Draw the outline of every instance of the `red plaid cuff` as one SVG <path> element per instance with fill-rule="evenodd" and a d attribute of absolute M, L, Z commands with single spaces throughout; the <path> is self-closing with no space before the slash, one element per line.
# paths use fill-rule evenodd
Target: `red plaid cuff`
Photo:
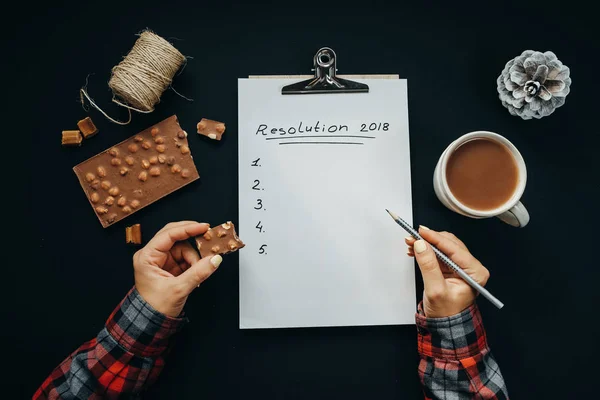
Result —
<path fill-rule="evenodd" d="M 119 344 L 125 350 L 141 357 L 155 357 L 163 353 L 169 347 L 169 338 L 187 323 L 187 318 L 175 318 L 167 316 L 157 311 L 145 301 L 134 286 L 109 317 L 106 323 L 106 328 L 110 334 Z"/>
<path fill-rule="evenodd" d="M 418 334 L 418 350 L 421 356 L 447 360 L 459 360 L 475 356 L 486 350 L 489 350 L 479 309 L 475 303 L 460 313 L 449 317 L 439 318 L 428 318 L 423 315 L 422 303 L 419 303 L 416 318 L 416 323 Z"/>

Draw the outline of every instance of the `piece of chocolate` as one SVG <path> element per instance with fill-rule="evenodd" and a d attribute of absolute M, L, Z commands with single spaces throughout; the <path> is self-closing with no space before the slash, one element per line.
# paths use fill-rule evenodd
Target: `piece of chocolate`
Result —
<path fill-rule="evenodd" d="M 198 249 L 202 258 L 206 257 L 210 257 L 216 254 L 224 254 L 236 251 L 244 247 L 245 245 L 239 238 L 236 233 L 234 224 L 230 221 L 209 229 L 204 235 L 195 238 Z"/>
<path fill-rule="evenodd" d="M 81 146 L 81 144 L 83 140 L 81 134 L 79 130 L 68 130 L 66 131 L 62 131 L 62 145 L 65 146 Z"/>
<path fill-rule="evenodd" d="M 134 224 L 134 225 L 127 227 L 126 228 L 126 243 L 129 244 L 141 244 L 142 242 L 141 231 L 141 225 L 139 224 Z"/>
<path fill-rule="evenodd" d="M 206 136 L 214 140 L 221 140 L 222 135 L 225 131 L 225 124 L 221 122 L 207 119 L 203 118 L 197 125 L 197 132 L 202 135 Z"/>
<path fill-rule="evenodd" d="M 103 227 L 107 227 L 116 222 L 190 183 L 200 178 L 190 153 L 186 136 L 179 134 L 182 130 L 175 115 L 86 160 L 73 168 L 86 195 L 94 209 Z M 155 140 L 158 136 L 164 140 L 163 147 L 156 149 Z M 167 164 L 167 160 L 172 160 L 180 169 L 174 170 Z M 112 196 L 113 200 L 107 199 Z M 147 147 L 142 144 L 147 143 Z M 164 160 L 164 164 L 159 160 Z"/>
<path fill-rule="evenodd" d="M 86 117 L 77 123 L 78 127 L 82 134 L 85 139 L 87 139 L 95 135 L 98 131 L 98 130 L 95 125 L 92 121 L 90 117 Z"/>

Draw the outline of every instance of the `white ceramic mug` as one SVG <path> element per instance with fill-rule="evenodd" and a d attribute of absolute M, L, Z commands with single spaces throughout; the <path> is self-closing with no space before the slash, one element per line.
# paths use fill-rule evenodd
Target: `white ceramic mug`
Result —
<path fill-rule="evenodd" d="M 527 177 L 526 167 L 523 158 L 515 146 L 508 140 L 502 136 L 495 133 L 484 131 L 476 131 L 464 135 L 452 142 L 442 154 L 436 166 L 434 173 L 434 189 L 438 198 L 448 209 L 471 218 L 481 219 L 482 218 L 497 217 L 506 223 L 516 227 L 522 227 L 526 226 L 530 219 L 528 211 L 520 201 L 519 201 L 525 189 Z M 461 145 L 466 142 L 475 139 L 486 139 L 495 141 L 505 146 L 511 153 L 517 163 L 519 174 L 517 188 L 509 200 L 495 209 L 483 211 L 470 208 L 458 201 L 449 188 L 446 177 L 446 167 L 451 154 Z"/>

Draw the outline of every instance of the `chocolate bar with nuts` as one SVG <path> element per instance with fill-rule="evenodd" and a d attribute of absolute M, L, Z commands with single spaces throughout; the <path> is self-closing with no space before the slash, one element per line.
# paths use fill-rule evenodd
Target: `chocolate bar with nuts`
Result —
<path fill-rule="evenodd" d="M 175 115 L 174 115 L 74 167 L 74 171 L 90 203 L 103 227 L 107 227 L 192 182 L 200 178 L 192 158 L 187 140 L 187 134 L 181 128 Z"/>
<path fill-rule="evenodd" d="M 78 127 L 82 134 L 85 139 L 87 139 L 95 135 L 98 131 L 98 130 L 95 125 L 92 121 L 90 117 L 86 117 L 77 123 Z"/>
<path fill-rule="evenodd" d="M 234 224 L 230 221 L 209 229 L 204 235 L 196 237 L 196 243 L 199 251 L 202 258 L 206 257 L 210 257 L 216 254 L 224 254 L 236 251 L 244 247 L 245 245 L 239 238 L 236 233 Z"/>
<path fill-rule="evenodd" d="M 126 243 L 129 244 L 141 244 L 142 242 L 141 229 L 141 225 L 139 224 L 134 224 L 134 225 L 127 227 L 126 228 Z"/>
<path fill-rule="evenodd" d="M 225 125 L 224 123 L 203 118 L 197 125 L 197 132 L 202 135 L 206 136 L 214 140 L 221 140 L 222 135 L 225 131 Z"/>

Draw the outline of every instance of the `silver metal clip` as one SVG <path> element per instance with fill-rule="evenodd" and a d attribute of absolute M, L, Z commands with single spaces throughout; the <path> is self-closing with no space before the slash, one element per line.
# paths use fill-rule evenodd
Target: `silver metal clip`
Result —
<path fill-rule="evenodd" d="M 351 93 L 366 92 L 370 91 L 368 85 L 361 83 L 336 77 L 337 67 L 337 61 L 335 52 L 331 48 L 323 47 L 314 56 L 313 61 L 315 78 L 302 81 L 282 87 L 282 95 L 295 94 Z"/>

